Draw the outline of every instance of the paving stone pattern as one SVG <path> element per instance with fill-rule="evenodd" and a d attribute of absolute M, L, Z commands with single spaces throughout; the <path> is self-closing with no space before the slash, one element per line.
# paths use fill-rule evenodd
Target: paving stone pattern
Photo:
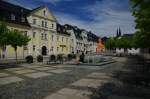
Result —
<path fill-rule="evenodd" d="M 27 64 L 23 64 L 21 67 L 13 68 L 6 69 L 2 71 L 0 71 L 0 99 L 27 99 L 89 99 L 89 95 L 92 93 L 88 90 L 86 90 L 86 88 L 90 87 L 92 88 L 96 88 L 107 82 L 108 79 L 110 79 L 109 75 L 104 74 L 106 73 L 100 73 L 96 71 L 102 68 L 100 67 L 95 66 L 91 67 L 80 66 L 70 65 L 61 65 L 55 66 L 43 65 L 34 65 L 28 66 Z M 76 87 L 85 87 L 85 89 L 82 89 Z M 101 79 L 101 78 L 105 78 L 106 79 Z M 6 85 L 5 86 L 5 87 L 2 86 Z M 9 88 L 9 90 L 6 89 Z"/>

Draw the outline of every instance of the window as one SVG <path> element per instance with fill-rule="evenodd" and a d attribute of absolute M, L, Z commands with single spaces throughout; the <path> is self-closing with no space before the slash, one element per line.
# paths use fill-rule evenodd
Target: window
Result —
<path fill-rule="evenodd" d="M 21 22 L 25 22 L 25 17 L 21 17 Z"/>
<path fill-rule="evenodd" d="M 57 53 L 59 51 L 59 47 L 57 47 Z"/>
<path fill-rule="evenodd" d="M 33 38 L 35 38 L 36 34 L 36 32 L 33 32 Z"/>
<path fill-rule="evenodd" d="M 51 50 L 52 52 L 54 48 L 54 47 L 52 45 Z"/>
<path fill-rule="evenodd" d="M 28 47 L 27 46 L 23 46 L 24 51 L 25 50 L 28 50 Z"/>
<path fill-rule="evenodd" d="M 45 22 L 45 28 L 49 27 L 48 26 L 47 22 Z"/>
<path fill-rule="evenodd" d="M 36 21 L 38 20 L 34 19 L 33 20 L 33 24 L 36 24 Z"/>
<path fill-rule="evenodd" d="M 54 36 L 52 34 L 51 38 L 53 42 L 54 39 Z"/>
<path fill-rule="evenodd" d="M 63 51 L 63 46 L 62 48 L 62 53 Z"/>
<path fill-rule="evenodd" d="M 59 41 L 59 36 L 57 36 L 57 41 Z"/>
<path fill-rule="evenodd" d="M 16 18 L 14 14 L 11 14 L 11 20 L 15 20 Z"/>
<path fill-rule="evenodd" d="M 62 43 L 64 38 L 65 37 L 62 37 Z"/>
<path fill-rule="evenodd" d="M 35 45 L 33 45 L 33 51 L 35 51 Z"/>
<path fill-rule="evenodd" d="M 44 9 L 43 14 L 45 17 L 46 15 L 46 11 Z"/>
<path fill-rule="evenodd" d="M 21 13 L 22 12 L 25 10 L 21 9 Z"/>
<path fill-rule="evenodd" d="M 45 40 L 47 40 L 47 34 L 45 34 Z"/>
<path fill-rule="evenodd" d="M 66 38 L 66 42 L 68 42 L 68 38 Z"/>
<path fill-rule="evenodd" d="M 43 13 L 44 16 L 47 16 L 48 15 L 47 11 L 44 10 Z"/>
<path fill-rule="evenodd" d="M 41 37 L 42 41 L 44 38 L 44 34 L 42 32 Z"/>
<path fill-rule="evenodd" d="M 44 21 L 42 21 L 42 27 L 44 27 Z"/>
<path fill-rule="evenodd" d="M 52 28 L 54 28 L 54 24 L 52 24 Z"/>

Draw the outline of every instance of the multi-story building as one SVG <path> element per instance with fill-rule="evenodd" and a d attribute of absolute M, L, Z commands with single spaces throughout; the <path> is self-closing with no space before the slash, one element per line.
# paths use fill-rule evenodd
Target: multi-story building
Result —
<path fill-rule="evenodd" d="M 22 7 L 18 6 L 2 1 L 0 1 L 0 12 L 1 12 L 0 16 L 0 20 L 5 22 L 7 25 L 9 29 L 16 29 L 20 31 L 31 38 L 31 40 L 28 45 L 23 48 L 24 47 L 18 47 L 18 57 L 21 58 L 22 58 L 28 55 L 32 55 L 35 57 L 38 55 L 46 55 L 55 54 L 56 52 L 56 47 L 54 47 L 56 42 L 56 21 L 57 23 L 56 19 L 46 6 L 42 6 L 32 10 L 29 10 Z M 6 53 L 2 56 L 6 56 L 6 58 L 14 58 L 15 56 L 13 49 L 11 46 L 7 46 L 9 47 L 6 47 Z"/>
<path fill-rule="evenodd" d="M 27 35 L 31 33 L 30 28 L 31 28 L 26 16 L 30 13 L 30 10 L 28 10 L 19 6 L 16 6 L 6 2 L 2 1 L 0 1 L 0 22 L 5 22 L 5 23 L 10 30 L 15 29 L 20 30 L 18 31 L 23 31 L 21 32 L 25 35 Z M 7 46 L 5 49 L 5 51 L 3 53 L 2 57 L 5 58 L 13 58 L 15 57 L 15 53 L 13 48 L 11 46 Z M 24 47 L 18 47 L 17 54 L 18 52 L 18 58 L 24 58 L 25 56 L 28 52 L 27 48 L 26 47 L 22 48 Z"/>
<path fill-rule="evenodd" d="M 70 40 L 71 42 L 70 37 L 70 33 L 66 31 L 65 27 L 59 24 L 57 24 L 57 38 L 56 43 L 57 41 L 56 45 L 57 49 L 57 54 L 66 54 L 64 55 L 69 54 L 70 54 L 70 49 L 71 51 L 70 46 Z"/>
<path fill-rule="evenodd" d="M 88 32 L 87 37 L 88 35 L 88 47 L 89 53 L 95 53 L 97 49 L 97 47 L 98 37 L 94 34 L 92 32 Z"/>
<path fill-rule="evenodd" d="M 85 31 L 87 30 L 80 29 L 76 26 L 67 25 L 61 25 L 59 24 L 54 16 L 51 11 L 49 11 L 48 7 L 44 6 L 39 7 L 35 9 L 31 10 L 12 4 L 8 3 L 9 2 L 0 1 L 0 13 L 1 11 L 0 18 L 0 22 L 4 21 L 9 29 L 16 29 L 20 31 L 25 35 L 29 36 L 30 40 L 27 46 L 22 47 L 18 47 L 17 54 L 18 52 L 18 58 L 24 58 L 28 55 L 31 55 L 35 57 L 39 55 L 50 56 L 48 55 L 57 54 L 69 54 L 73 53 L 75 54 L 79 54 L 83 52 L 85 53 L 92 52 L 90 53 L 96 52 L 97 36 L 90 32 Z M 2 56 L 6 58 L 14 58 L 15 54 L 14 50 L 11 46 L 7 46 L 5 51 Z"/>
<path fill-rule="evenodd" d="M 77 42 L 76 37 L 74 31 L 73 26 L 66 24 L 64 26 L 66 30 L 66 32 L 70 33 L 70 53 L 75 54 L 77 53 L 76 48 L 77 43 L 75 42 Z"/>
<path fill-rule="evenodd" d="M 73 42 L 71 45 L 74 53 L 76 54 L 79 53 L 79 54 L 83 52 L 86 53 L 94 53 L 96 52 L 98 37 L 94 34 L 83 29 L 79 29 L 78 27 L 74 26 L 73 26 L 66 24 L 65 26 L 67 31 L 71 34 L 71 38 Z"/>
<path fill-rule="evenodd" d="M 56 19 L 49 10 L 46 6 L 41 6 L 41 7 L 34 9 L 31 11 L 30 10 L 30 14 L 27 17 L 29 23 L 31 27 L 31 34 L 30 32 L 29 36 L 31 39 L 31 41 L 30 41 L 28 46 L 29 50 L 29 54 L 34 56 L 41 55 L 46 55 L 55 54 L 56 52 L 55 53 L 56 48 L 54 46 L 56 35 Z"/>

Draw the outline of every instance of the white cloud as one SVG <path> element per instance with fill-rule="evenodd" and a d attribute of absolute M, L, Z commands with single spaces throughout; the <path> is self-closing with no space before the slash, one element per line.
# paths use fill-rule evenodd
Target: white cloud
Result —
<path fill-rule="evenodd" d="M 88 22 L 84 21 L 83 21 L 71 15 L 59 12 L 56 12 L 55 15 L 57 19 L 60 24 L 69 24 L 74 26 L 78 26 L 80 28 L 91 30 L 90 29 L 88 24 L 87 26 Z"/>
<path fill-rule="evenodd" d="M 122 33 L 131 33 L 135 32 L 134 26 L 135 28 L 134 18 L 131 13 L 128 9 L 129 8 L 125 8 L 126 9 L 125 11 L 123 7 L 122 11 L 121 9 L 113 9 L 112 7 L 117 5 L 113 2 L 111 2 L 109 1 L 111 0 L 103 0 L 103 2 L 97 2 L 93 5 L 85 6 L 87 7 L 80 9 L 91 13 L 93 21 L 84 21 L 75 17 L 71 15 L 59 12 L 56 13 L 56 16 L 59 22 L 62 23 L 66 23 L 79 26 L 79 27 L 84 28 L 88 30 L 92 30 L 95 33 L 100 36 L 115 36 L 117 28 L 120 27 L 121 27 L 122 31 Z"/>

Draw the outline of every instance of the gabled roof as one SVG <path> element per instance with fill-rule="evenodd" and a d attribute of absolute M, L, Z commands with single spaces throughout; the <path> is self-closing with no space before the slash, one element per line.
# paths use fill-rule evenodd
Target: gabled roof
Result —
<path fill-rule="evenodd" d="M 97 42 L 99 38 L 99 37 L 94 34 L 95 33 L 90 32 L 89 31 L 87 35 L 88 37 L 88 41 L 90 41 Z"/>
<path fill-rule="evenodd" d="M 30 27 L 30 26 L 27 20 L 27 17 L 26 17 L 28 13 L 29 15 L 30 11 L 30 10 L 17 5 L 12 4 L 4 1 L 0 0 L 0 21 L 5 21 L 5 22 L 17 24 L 25 26 Z M 11 15 L 14 15 L 15 16 L 15 20 L 13 20 L 15 21 L 11 20 Z M 23 18 L 25 18 L 25 21 L 23 22 L 20 20 Z"/>
<path fill-rule="evenodd" d="M 45 8 L 48 9 L 48 10 L 51 14 L 55 21 L 57 21 L 55 17 L 52 12 L 53 11 L 50 11 L 48 7 L 45 5 L 44 6 L 40 6 L 30 11 L 29 15 L 30 15 L 40 10 Z"/>
<path fill-rule="evenodd" d="M 83 40 L 82 33 L 82 32 L 78 27 L 74 27 L 73 29 L 76 37 L 78 39 Z"/>
<path fill-rule="evenodd" d="M 66 27 L 62 25 L 57 23 L 57 33 L 70 36 L 70 33 L 67 32 L 65 28 Z"/>

